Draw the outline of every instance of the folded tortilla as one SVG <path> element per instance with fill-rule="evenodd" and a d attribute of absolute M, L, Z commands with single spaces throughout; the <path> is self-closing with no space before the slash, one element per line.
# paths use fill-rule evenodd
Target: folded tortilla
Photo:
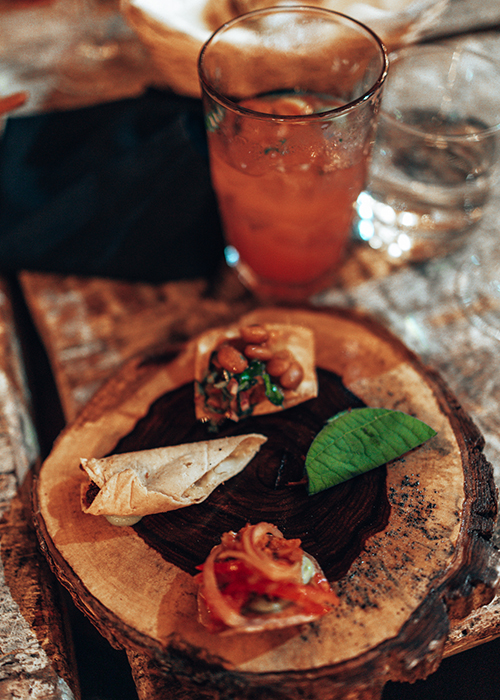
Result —
<path fill-rule="evenodd" d="M 250 434 L 200 442 L 113 455 L 100 459 L 81 459 L 81 466 L 90 478 L 91 484 L 82 484 L 81 504 L 83 512 L 95 515 L 136 517 L 173 510 L 202 502 L 221 484 L 242 471 L 255 455 L 267 438 L 258 434 Z M 97 486 L 98 490 L 92 501 Z"/>
<path fill-rule="evenodd" d="M 316 371 L 315 342 L 313 330 L 303 326 L 288 324 L 262 323 L 261 325 L 268 331 L 269 335 L 266 345 L 275 353 L 282 350 L 289 350 L 293 357 L 302 367 L 304 371 L 304 377 L 299 386 L 293 390 L 283 390 L 285 400 L 281 406 L 275 405 L 265 397 L 253 407 L 252 415 L 262 415 L 281 411 L 318 396 L 318 387 Z M 212 329 L 201 336 L 198 341 L 195 359 L 195 380 L 202 383 L 207 374 L 211 356 L 214 350 L 225 341 L 240 337 L 241 324 L 228 327 Z M 209 420 L 214 417 L 205 404 L 204 396 L 200 392 L 195 390 L 195 408 L 197 420 Z M 239 421 L 239 417 L 233 413 L 229 416 L 232 421 Z"/>

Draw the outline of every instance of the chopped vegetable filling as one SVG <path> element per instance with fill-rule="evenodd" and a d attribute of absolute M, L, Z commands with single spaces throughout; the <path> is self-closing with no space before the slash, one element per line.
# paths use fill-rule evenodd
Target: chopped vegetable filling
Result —
<path fill-rule="evenodd" d="M 282 406 L 284 398 L 283 392 L 277 384 L 273 383 L 270 376 L 266 371 L 265 364 L 261 361 L 253 359 L 241 373 L 235 374 L 225 369 L 218 367 L 216 361 L 216 352 L 214 352 L 211 359 L 208 373 L 204 381 L 198 383 L 198 390 L 204 397 L 206 406 L 209 410 L 222 418 L 233 413 L 239 417 L 243 417 L 251 414 L 255 405 L 265 396 L 274 405 Z"/>
<path fill-rule="evenodd" d="M 196 576 L 203 604 L 203 614 L 199 616 L 201 621 L 212 632 L 220 632 L 232 627 L 243 628 L 248 621 L 284 614 L 293 606 L 293 612 L 308 616 L 319 617 L 329 612 L 338 602 L 336 594 L 332 591 L 326 578 L 310 557 L 302 552 L 300 539 L 286 540 L 276 527 L 267 523 L 261 523 L 255 526 L 247 525 L 239 533 L 231 532 L 223 534 L 220 545 L 214 548 L 204 564 L 198 567 L 201 573 Z"/>

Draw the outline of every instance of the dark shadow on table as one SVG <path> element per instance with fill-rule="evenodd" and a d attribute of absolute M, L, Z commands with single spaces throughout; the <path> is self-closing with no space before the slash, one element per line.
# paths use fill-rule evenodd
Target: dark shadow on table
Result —
<path fill-rule="evenodd" d="M 500 638 L 443 660 L 438 670 L 424 681 L 418 681 L 413 684 L 387 683 L 381 700 L 500 700 Z"/>
<path fill-rule="evenodd" d="M 424 681 L 418 681 L 414 684 L 389 682 L 383 691 L 382 700 L 500 700 L 500 639 L 477 647 L 444 660 L 438 670 Z M 71 616 L 75 640 L 77 661 L 81 677 L 82 693 L 82 700 L 137 700 L 137 694 L 133 682 L 125 653 L 114 649 L 105 641 L 82 614 L 73 608 Z"/>

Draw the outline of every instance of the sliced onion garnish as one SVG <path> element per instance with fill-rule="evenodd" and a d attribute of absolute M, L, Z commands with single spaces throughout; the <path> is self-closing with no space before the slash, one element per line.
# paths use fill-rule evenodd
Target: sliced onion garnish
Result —
<path fill-rule="evenodd" d="M 215 547 L 209 555 L 203 567 L 202 575 L 203 577 L 204 595 L 207 607 L 212 615 L 219 619 L 229 627 L 234 627 L 245 623 L 245 618 L 236 611 L 227 601 L 220 591 L 217 582 L 214 565 L 218 555 L 218 551 L 219 547 Z"/>
<path fill-rule="evenodd" d="M 296 562 L 291 562 L 286 559 L 279 559 L 274 557 L 275 552 L 266 547 L 268 543 L 267 535 L 269 534 L 284 541 L 282 534 L 275 526 L 264 523 L 254 527 L 247 527 L 242 530 L 240 542 L 234 537 L 229 541 L 229 537 L 217 547 L 216 558 L 220 560 L 233 559 L 240 559 L 267 579 L 273 581 L 282 581 L 302 583 L 302 560 L 301 556 Z"/>
<path fill-rule="evenodd" d="M 259 523 L 258 526 L 245 528 L 242 533 L 242 543 L 246 553 L 251 557 L 251 564 L 264 573 L 268 579 L 275 581 L 283 581 L 302 582 L 301 571 L 301 559 L 293 563 L 285 559 L 279 559 L 274 557 L 274 552 L 267 547 L 268 541 L 267 534 L 283 540 L 283 536 L 280 530 L 276 527 L 268 523 Z"/>
<path fill-rule="evenodd" d="M 268 535 L 283 539 L 282 533 L 273 525 L 262 523 L 254 527 L 248 526 L 241 531 L 241 537 L 239 541 L 234 534 L 226 533 L 223 538 L 221 545 L 213 548 L 203 567 L 203 594 L 207 607 L 212 615 L 220 620 L 229 627 L 235 627 L 245 622 L 246 618 L 237 612 L 220 590 L 218 584 L 214 566 L 217 560 L 237 559 L 243 561 L 266 578 L 273 581 L 284 581 L 301 582 L 301 560 L 295 563 L 284 560 L 273 559 L 273 552 L 266 548 L 268 541 Z"/>
<path fill-rule="evenodd" d="M 203 566 L 200 577 L 199 608 L 201 622 L 216 631 L 227 628 L 248 627 L 250 614 L 253 626 L 269 615 L 279 615 L 293 605 L 304 616 L 326 614 L 337 599 L 320 570 L 315 574 L 315 561 L 303 553 L 299 539 L 286 540 L 276 526 L 264 522 L 256 526 L 248 525 L 237 533 L 231 531 L 223 534 L 220 545 L 213 548 Z M 245 567 L 234 566 L 235 575 L 244 577 L 237 582 L 236 591 L 241 581 L 243 586 L 234 599 L 224 593 L 228 580 L 223 573 L 220 588 L 216 567 L 217 562 L 238 561 L 245 563 L 249 579 L 245 581 Z M 304 589 L 310 583 L 314 588 Z M 306 574 L 303 578 L 303 568 Z"/>

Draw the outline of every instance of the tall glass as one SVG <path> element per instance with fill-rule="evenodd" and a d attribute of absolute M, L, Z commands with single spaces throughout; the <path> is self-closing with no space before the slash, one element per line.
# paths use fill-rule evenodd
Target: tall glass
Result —
<path fill-rule="evenodd" d="M 350 236 L 356 200 L 365 184 L 368 160 L 373 143 L 376 117 L 387 70 L 387 54 L 379 38 L 364 25 L 340 13 L 311 7 L 278 6 L 242 15 L 219 28 L 201 49 L 199 66 L 209 146 L 211 172 L 227 240 L 226 260 L 236 267 L 242 280 L 258 297 L 297 302 L 329 286 L 344 255 Z"/>
<path fill-rule="evenodd" d="M 500 131 L 500 66 L 489 57 L 468 49 L 459 43 L 407 47 L 391 54 L 389 75 L 385 85 L 367 188 L 358 200 L 359 236 L 373 248 L 384 252 L 389 258 L 420 262 L 451 253 L 463 245 L 488 209 L 491 185 L 498 169 L 499 155 L 497 143 Z"/>

